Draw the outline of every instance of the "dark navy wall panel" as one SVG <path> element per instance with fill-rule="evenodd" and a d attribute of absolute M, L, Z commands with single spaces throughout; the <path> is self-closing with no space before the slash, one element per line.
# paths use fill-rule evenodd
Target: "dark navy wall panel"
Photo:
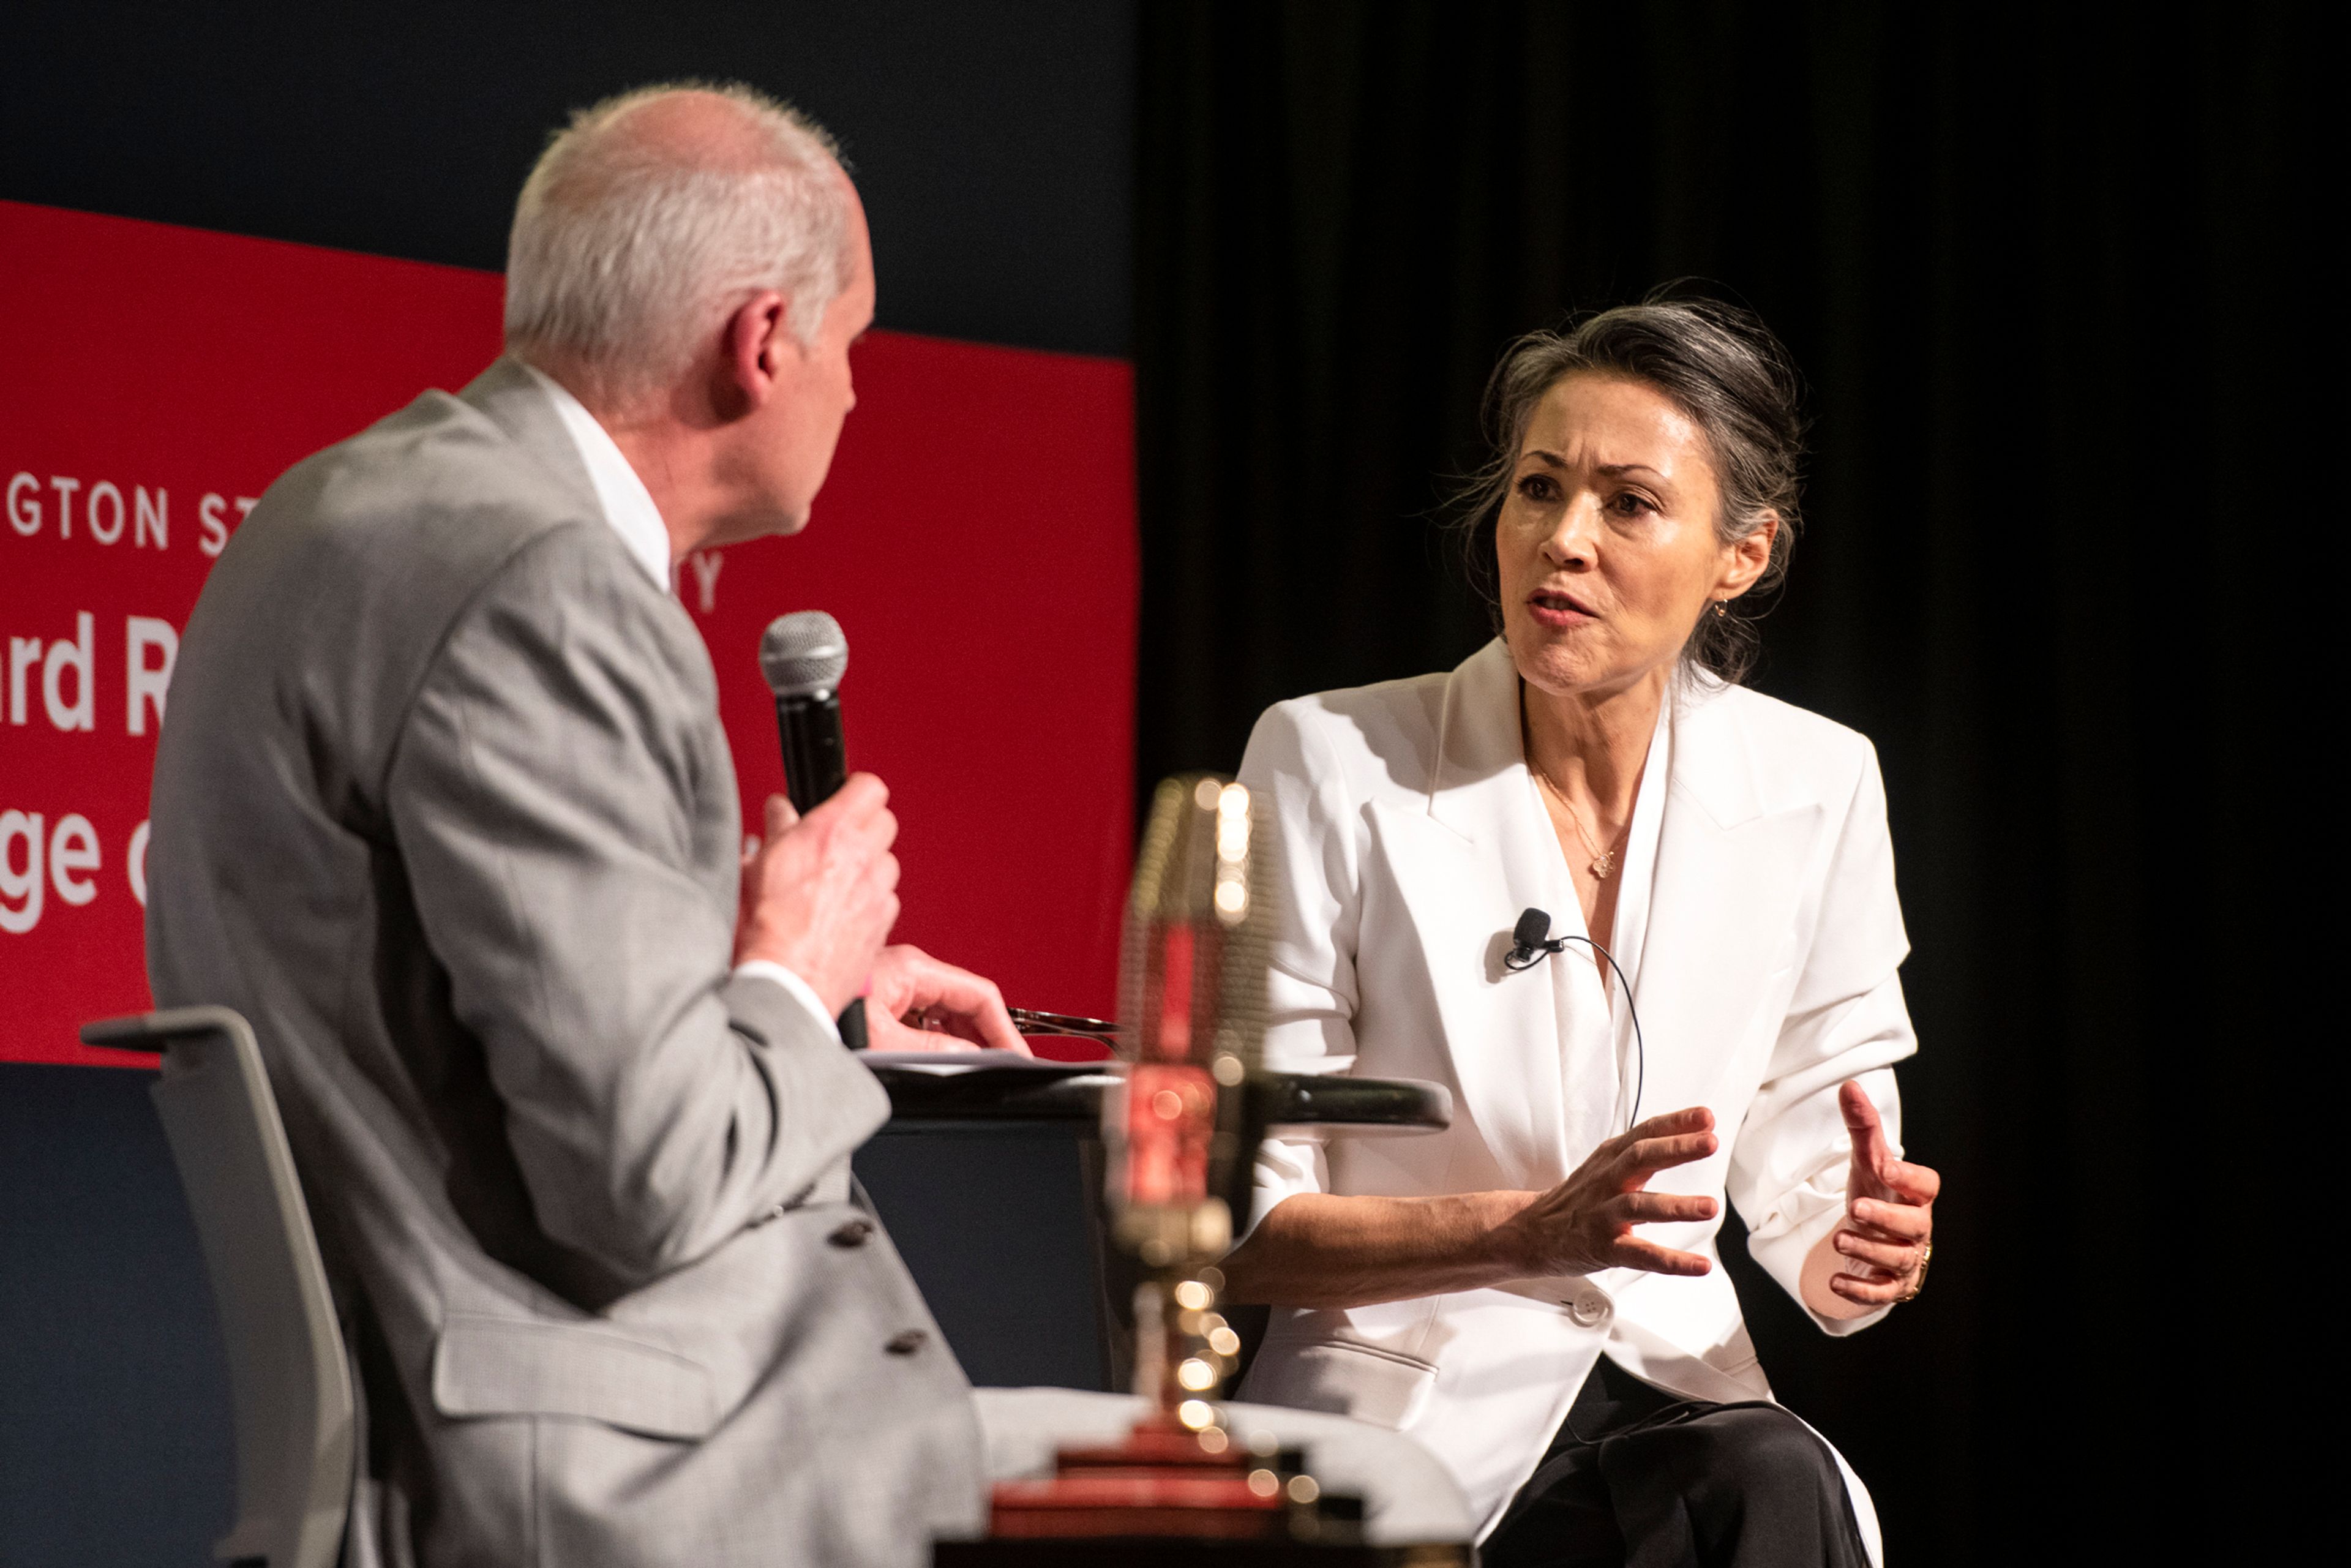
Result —
<path fill-rule="evenodd" d="M 972 1124 L 887 1129 L 857 1153 L 855 1168 L 952 1348 L 975 1385 L 995 1386 L 1050 1385 L 1107 1389 L 1113 1377 L 1104 1305 L 1089 1214 L 1100 1186 L 1099 1162 L 1085 1159 L 1085 1144 L 1067 1126 Z"/>
<path fill-rule="evenodd" d="M 548 132 L 573 109 L 626 87 L 680 78 L 741 79 L 797 102 L 843 141 L 874 228 L 883 328 L 1111 356 L 1130 351 L 1134 0 L 999 0 L 982 5 L 925 0 L 699 0 L 692 5 L 648 5 L 619 0 L 410 0 L 397 6 L 292 6 L 244 0 L 172 7 L 103 0 L 11 0 L 0 8 L 0 197 L 475 267 L 501 269 L 515 191 Z"/>
<path fill-rule="evenodd" d="M 211 1562 L 210 1544 L 230 1524 L 234 1508 L 233 1440 L 225 1356 L 194 1232 L 148 1091 L 152 1071 L 0 1064 L 0 1563 L 9 1568 L 194 1568 Z"/>
<path fill-rule="evenodd" d="M 149 1092 L 150 1071 L 0 1064 L 0 1568 L 198 1568 L 234 1515 L 234 1444 L 225 1361 L 197 1240 Z M 856 1168 L 967 1375 L 978 1385 L 1107 1387 L 1111 1370 L 1087 1209 L 1099 1182 L 1070 1127 L 979 1124 L 886 1130 L 857 1155 Z"/>

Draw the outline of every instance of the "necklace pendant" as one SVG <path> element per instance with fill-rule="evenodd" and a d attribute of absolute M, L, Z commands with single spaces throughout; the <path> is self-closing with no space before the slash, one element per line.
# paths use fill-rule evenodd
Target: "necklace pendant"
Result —
<path fill-rule="evenodd" d="M 1610 876 L 1614 867 L 1615 860 L 1615 852 L 1612 851 L 1602 854 L 1591 862 L 1589 869 L 1595 879 L 1605 880 Z"/>

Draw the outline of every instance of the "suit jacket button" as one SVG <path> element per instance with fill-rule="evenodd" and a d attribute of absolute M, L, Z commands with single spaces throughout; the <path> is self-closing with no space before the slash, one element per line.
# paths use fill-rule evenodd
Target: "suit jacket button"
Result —
<path fill-rule="evenodd" d="M 872 1234 L 873 1225 L 864 1218 L 853 1218 L 845 1222 L 829 1234 L 827 1240 L 836 1248 L 852 1249 L 862 1247 Z"/>
<path fill-rule="evenodd" d="M 910 1329 L 901 1333 L 885 1343 L 884 1349 L 889 1354 L 902 1356 L 914 1354 L 927 1342 L 927 1332 L 920 1329 Z"/>

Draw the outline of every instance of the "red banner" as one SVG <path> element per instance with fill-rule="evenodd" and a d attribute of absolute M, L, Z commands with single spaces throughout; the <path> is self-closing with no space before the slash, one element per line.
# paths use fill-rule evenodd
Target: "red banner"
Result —
<path fill-rule="evenodd" d="M 0 203 L 0 1061 L 119 1062 L 73 1041 L 79 1020 L 147 1007 L 141 938 L 148 781 L 177 637 L 212 561 L 277 473 L 434 387 L 458 389 L 498 352 L 501 279 L 496 275 Z M 1118 914 L 1129 860 L 1135 574 L 1131 370 L 1123 363 L 875 332 L 854 353 L 859 403 L 806 533 L 690 559 L 677 586 L 712 649 L 748 818 L 782 782 L 772 710 L 753 656 L 759 632 L 777 612 L 821 607 L 841 620 L 853 653 L 842 692 L 852 763 L 888 780 L 901 821 L 904 915 L 896 936 L 997 978 L 1013 1003 L 1101 1015 L 1113 1006 Z"/>

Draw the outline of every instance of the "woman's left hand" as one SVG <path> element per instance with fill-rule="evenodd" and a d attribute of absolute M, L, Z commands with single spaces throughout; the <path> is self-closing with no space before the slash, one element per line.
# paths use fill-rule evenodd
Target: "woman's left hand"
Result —
<path fill-rule="evenodd" d="M 1901 1160 L 1892 1151 L 1876 1107 L 1858 1082 L 1846 1082 L 1840 1089 L 1840 1104 L 1852 1141 L 1846 1217 L 1830 1239 L 1844 1262 L 1825 1281 L 1828 1290 L 1845 1301 L 1870 1310 L 1909 1299 L 1921 1282 L 1933 1232 L 1932 1205 L 1939 1190 L 1939 1175 L 1932 1168 Z"/>

